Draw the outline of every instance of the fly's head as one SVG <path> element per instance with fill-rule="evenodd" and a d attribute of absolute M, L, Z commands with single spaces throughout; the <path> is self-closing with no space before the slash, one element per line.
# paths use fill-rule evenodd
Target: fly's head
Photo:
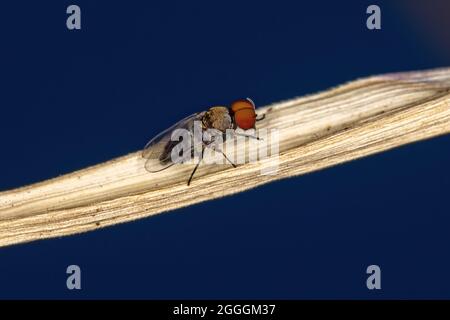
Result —
<path fill-rule="evenodd" d="M 244 99 L 240 99 L 235 101 L 231 104 L 230 111 L 231 115 L 232 115 L 235 126 L 240 128 L 244 130 L 255 128 L 255 124 L 257 120 L 257 116 L 255 110 L 255 103 L 249 98 Z"/>

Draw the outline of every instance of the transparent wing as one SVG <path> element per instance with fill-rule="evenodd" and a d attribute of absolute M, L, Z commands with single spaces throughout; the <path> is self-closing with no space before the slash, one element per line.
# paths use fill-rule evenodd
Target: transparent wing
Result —
<path fill-rule="evenodd" d="M 203 113 L 195 113 L 183 119 L 174 125 L 160 133 L 148 142 L 144 148 L 141 156 L 146 159 L 145 167 L 148 172 L 157 172 L 166 169 L 174 164 L 171 160 L 171 152 L 173 148 L 179 141 L 171 141 L 172 132 L 176 129 L 182 129 L 191 130 L 195 120 L 201 120 Z"/>

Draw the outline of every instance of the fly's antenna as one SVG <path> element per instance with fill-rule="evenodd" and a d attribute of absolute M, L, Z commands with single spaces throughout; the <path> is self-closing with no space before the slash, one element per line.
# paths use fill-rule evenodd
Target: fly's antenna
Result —
<path fill-rule="evenodd" d="M 253 106 L 255 110 L 256 108 L 256 106 L 254 102 L 251 98 L 247 97 L 246 100 L 250 102 Z M 262 117 L 258 118 L 256 118 L 256 121 L 260 121 L 264 119 L 265 119 L 265 114 L 263 114 Z"/>
<path fill-rule="evenodd" d="M 255 109 L 256 107 L 254 101 L 248 97 L 245 99 L 247 100 L 252 104 Z"/>

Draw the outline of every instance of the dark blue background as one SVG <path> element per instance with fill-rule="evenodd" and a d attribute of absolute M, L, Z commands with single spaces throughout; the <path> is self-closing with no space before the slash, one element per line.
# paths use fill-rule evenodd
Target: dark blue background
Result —
<path fill-rule="evenodd" d="M 317 91 L 357 78 L 379 73 L 450 66 L 449 5 L 444 1 L 313 1 L 309 2 L 189 1 L 151 3 L 147 1 L 58 1 L 11 1 L 2 3 L 0 22 L 1 45 L 0 98 L 1 126 L 0 189 L 5 190 L 60 175 L 140 149 L 151 137 L 186 115 L 202 110 L 213 104 L 227 104 L 236 98 L 250 96 L 259 106 Z M 196 205 L 158 216 L 85 234 L 19 245 L 0 249 L 0 298 L 450 298 L 450 217 L 448 205 L 450 149 L 450 137 L 446 136 L 407 146 L 312 174 L 269 184 L 241 194 Z M 65 25 L 67 5 L 77 3 L 82 9 L 82 31 L 68 31 Z M 369 31 L 365 26 L 367 5 L 378 3 L 382 10 L 382 31 Z M 82 270 L 82 291 L 67 291 L 65 268 L 71 264 L 79 264 Z M 381 265 L 382 273 L 382 291 L 369 291 L 366 287 L 366 267 L 371 264 Z"/>

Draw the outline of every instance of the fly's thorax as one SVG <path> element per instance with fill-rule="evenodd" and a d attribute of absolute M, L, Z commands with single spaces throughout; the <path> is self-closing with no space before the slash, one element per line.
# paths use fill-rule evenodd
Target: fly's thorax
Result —
<path fill-rule="evenodd" d="M 204 129 L 209 129 L 208 128 L 220 130 L 221 132 L 225 132 L 228 128 L 229 129 L 233 128 L 233 122 L 229 112 L 228 108 L 220 106 L 210 108 L 208 111 L 206 111 L 202 119 L 202 124 L 203 122 Z"/>

